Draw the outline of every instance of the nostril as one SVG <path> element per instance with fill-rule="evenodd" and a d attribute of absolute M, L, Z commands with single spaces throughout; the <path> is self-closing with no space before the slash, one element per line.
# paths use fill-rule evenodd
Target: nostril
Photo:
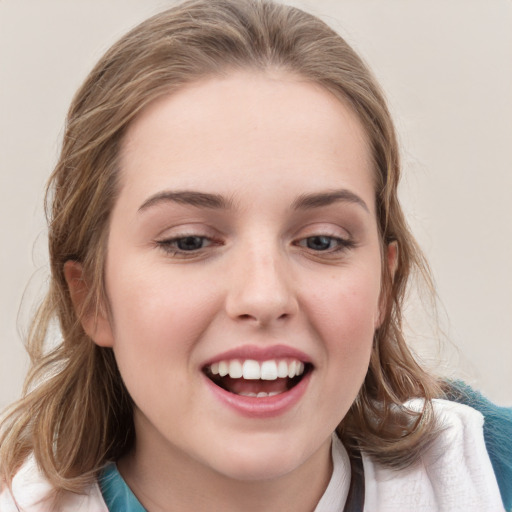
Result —
<path fill-rule="evenodd" d="M 255 315 L 247 314 L 241 314 L 236 317 L 240 320 L 249 321 L 254 321 L 260 323 L 259 318 Z M 275 318 L 278 320 L 286 320 L 292 316 L 288 313 L 284 313 Z M 263 319 L 261 323 L 267 322 Z"/>

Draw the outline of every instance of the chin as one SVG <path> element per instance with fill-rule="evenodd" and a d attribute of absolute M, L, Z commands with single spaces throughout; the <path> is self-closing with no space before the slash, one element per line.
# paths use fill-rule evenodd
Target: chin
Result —
<path fill-rule="evenodd" d="M 256 434 L 247 436 L 244 442 L 237 443 L 233 442 L 228 449 L 222 450 L 222 456 L 212 454 L 214 462 L 212 466 L 216 471 L 229 478 L 240 481 L 252 482 L 277 479 L 290 473 L 302 466 L 313 454 L 316 450 L 312 449 L 312 453 L 305 452 L 304 444 L 292 443 L 288 435 L 286 439 L 278 438 L 271 439 L 274 436 L 261 436 Z"/>
<path fill-rule="evenodd" d="M 216 470 L 229 479 L 246 482 L 258 482 L 278 479 L 292 472 L 301 465 L 301 461 L 287 461 L 277 455 L 270 460 L 253 456 L 250 460 L 244 459 L 240 459 L 231 463 L 224 463 L 222 467 Z"/>

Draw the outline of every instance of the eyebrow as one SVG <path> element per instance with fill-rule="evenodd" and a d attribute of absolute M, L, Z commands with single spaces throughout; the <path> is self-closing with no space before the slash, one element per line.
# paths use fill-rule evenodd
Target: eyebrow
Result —
<path fill-rule="evenodd" d="M 221 195 L 194 191 L 163 191 L 151 196 L 139 207 L 138 211 L 141 212 L 159 204 L 170 202 L 202 208 L 221 209 L 228 209 L 232 207 L 232 202 Z M 346 202 L 356 204 L 362 207 L 365 211 L 369 212 L 369 208 L 362 198 L 347 189 L 341 189 L 332 191 L 304 194 L 300 195 L 292 204 L 292 208 L 296 210 L 304 210 L 323 207 L 339 202 Z"/>
<path fill-rule="evenodd" d="M 304 210 L 323 207 L 339 202 L 346 202 L 356 204 L 362 207 L 366 212 L 370 213 L 368 206 L 362 198 L 349 190 L 345 189 L 300 195 L 294 202 L 292 207 L 297 210 Z"/>
<path fill-rule="evenodd" d="M 162 191 L 150 197 L 139 207 L 138 211 L 141 212 L 149 208 L 162 203 L 172 202 L 180 204 L 203 208 L 222 209 L 229 209 L 232 205 L 231 201 L 226 200 L 222 195 L 191 191 Z"/>

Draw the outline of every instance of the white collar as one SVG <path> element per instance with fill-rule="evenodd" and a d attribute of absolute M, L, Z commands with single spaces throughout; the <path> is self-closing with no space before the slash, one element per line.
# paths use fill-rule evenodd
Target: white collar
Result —
<path fill-rule="evenodd" d="M 314 512 L 326 512 L 339 511 L 343 510 L 348 494 L 351 476 L 351 467 L 349 458 L 346 450 L 337 435 L 333 432 L 331 446 L 331 454 L 333 465 L 333 470 L 331 478 L 327 487 L 316 507 Z"/>

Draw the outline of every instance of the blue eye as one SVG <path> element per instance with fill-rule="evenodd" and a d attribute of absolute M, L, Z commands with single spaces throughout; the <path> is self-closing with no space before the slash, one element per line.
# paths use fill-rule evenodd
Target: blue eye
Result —
<path fill-rule="evenodd" d="M 168 254 L 177 256 L 181 255 L 185 256 L 187 254 L 193 255 L 194 253 L 198 253 L 203 249 L 209 246 L 213 243 L 208 237 L 193 235 L 189 235 L 158 241 L 157 245 L 163 249 Z"/>
<path fill-rule="evenodd" d="M 193 251 L 201 249 L 205 244 L 206 238 L 198 236 L 189 236 L 176 239 L 174 241 L 176 248 L 183 251 Z"/>
<path fill-rule="evenodd" d="M 316 235 L 299 240 L 296 245 L 303 247 L 316 252 L 336 252 L 351 248 L 355 245 L 352 241 L 336 237 L 324 235 Z"/>
<path fill-rule="evenodd" d="M 331 237 L 325 236 L 312 236 L 314 237 L 309 237 L 305 240 L 307 248 L 318 251 L 323 251 L 331 249 L 336 240 Z"/>

